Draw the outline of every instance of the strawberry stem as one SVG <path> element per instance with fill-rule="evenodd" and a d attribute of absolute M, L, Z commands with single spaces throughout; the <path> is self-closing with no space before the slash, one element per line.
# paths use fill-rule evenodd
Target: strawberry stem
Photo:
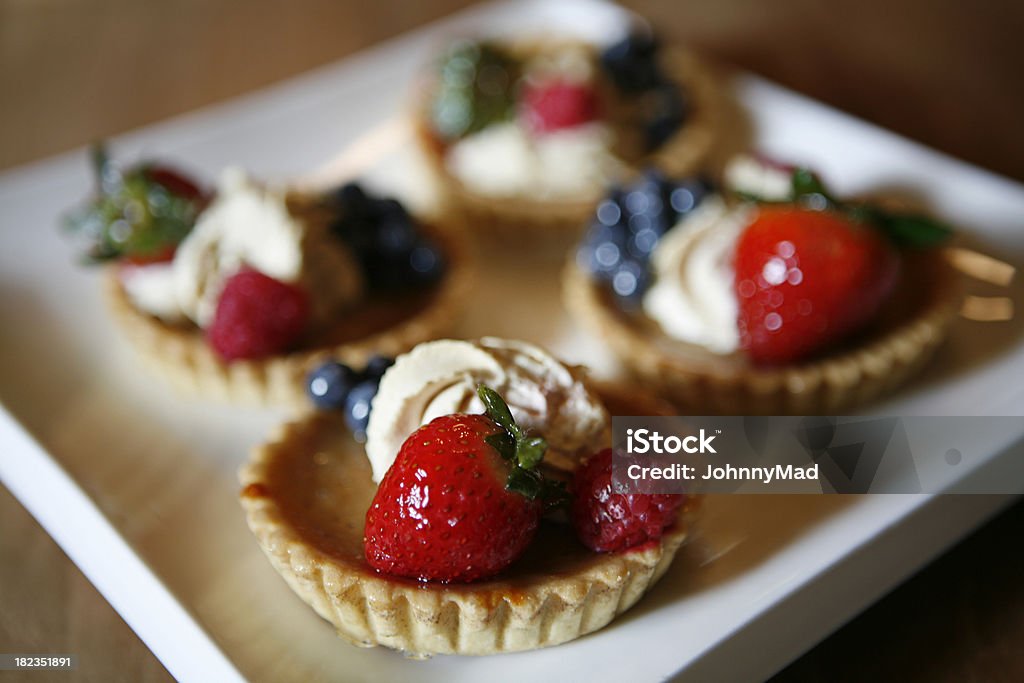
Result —
<path fill-rule="evenodd" d="M 497 392 L 483 384 L 478 384 L 477 393 L 485 407 L 485 414 L 503 430 L 484 439 L 504 460 L 509 461 L 512 467 L 506 482 L 506 489 L 521 494 L 531 500 L 540 498 L 547 506 L 552 507 L 564 504 L 568 499 L 564 483 L 545 478 L 538 468 L 547 449 L 547 443 L 541 436 L 527 436 L 516 423 L 507 403 Z"/>

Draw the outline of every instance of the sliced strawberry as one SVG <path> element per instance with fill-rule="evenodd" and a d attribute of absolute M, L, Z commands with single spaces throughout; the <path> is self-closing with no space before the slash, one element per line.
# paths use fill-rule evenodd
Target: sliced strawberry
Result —
<path fill-rule="evenodd" d="M 869 322 L 893 290 L 899 273 L 898 253 L 878 231 L 835 212 L 791 207 L 762 206 L 756 218 L 738 239 L 735 256 L 735 291 L 739 306 L 738 323 L 741 345 L 754 362 L 766 364 L 778 364 L 796 361 L 823 350 Z"/>
<path fill-rule="evenodd" d="M 545 133 L 578 126 L 596 119 L 598 106 L 595 92 L 588 85 L 561 80 L 555 80 L 536 85 L 526 85 L 523 97 L 524 112 L 528 124 L 532 130 L 538 133 Z"/>

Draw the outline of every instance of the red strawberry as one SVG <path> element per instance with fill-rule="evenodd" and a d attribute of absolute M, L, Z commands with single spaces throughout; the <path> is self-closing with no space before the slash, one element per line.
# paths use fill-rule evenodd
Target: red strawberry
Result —
<path fill-rule="evenodd" d="M 557 80 L 538 85 L 527 85 L 523 97 L 525 115 L 530 128 L 539 134 L 577 126 L 593 120 L 597 114 L 597 101 L 595 93 L 588 85 L 560 80 Z"/>
<path fill-rule="evenodd" d="M 142 169 L 147 179 L 164 187 L 168 192 L 187 199 L 196 200 L 204 200 L 204 192 L 195 182 L 182 173 L 168 166 L 157 164 L 151 164 Z"/>
<path fill-rule="evenodd" d="M 440 417 L 417 429 L 404 443 L 391 467 L 382 480 L 365 518 L 364 545 L 367 562 L 380 572 L 427 581 L 470 581 L 498 573 L 522 554 L 534 536 L 544 508 L 544 482 L 535 469 L 546 447 L 542 439 L 525 437 L 516 426 L 503 401 L 493 391 L 480 386 L 479 393 L 488 407 L 488 415 L 457 414 Z"/>
<path fill-rule="evenodd" d="M 762 206 L 755 220 L 738 239 L 735 256 L 735 291 L 739 305 L 738 323 L 741 345 L 754 362 L 769 364 L 792 362 L 816 353 L 864 325 L 876 314 L 895 286 L 899 271 L 899 255 L 878 230 L 851 220 L 836 212 L 790 207 Z"/>
<path fill-rule="evenodd" d="M 260 358 L 286 350 L 300 337 L 306 326 L 309 315 L 308 301 L 304 291 L 294 285 L 281 282 L 254 270 L 243 270 L 231 277 L 227 282 L 219 298 L 213 322 L 207 332 L 210 344 L 224 360 Z"/>
<path fill-rule="evenodd" d="M 580 542 L 596 552 L 614 552 L 623 551 L 646 542 L 659 540 L 666 529 L 676 521 L 678 511 L 687 498 L 682 494 L 622 494 L 612 492 L 612 471 L 613 449 L 605 449 L 587 460 L 575 474 L 573 484 L 572 522 Z"/>

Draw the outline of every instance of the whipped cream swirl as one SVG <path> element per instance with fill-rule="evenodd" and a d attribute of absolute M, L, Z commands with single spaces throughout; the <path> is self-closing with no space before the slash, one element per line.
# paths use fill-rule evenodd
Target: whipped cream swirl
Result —
<path fill-rule="evenodd" d="M 602 403 L 589 389 L 579 368 L 566 366 L 540 348 L 528 343 L 495 338 L 484 338 L 477 341 L 440 340 L 421 344 L 399 358 L 383 377 L 373 403 L 367 431 L 366 451 L 373 471 L 373 479 L 379 482 L 393 462 L 403 442 L 417 428 L 440 416 L 456 413 L 481 413 L 485 410 L 476 393 L 477 384 L 484 383 L 502 395 L 518 423 L 525 429 L 543 436 L 550 445 L 544 463 L 565 470 L 573 470 L 582 458 L 587 457 L 606 445 L 609 439 L 610 418 Z"/>
<path fill-rule="evenodd" d="M 655 281 L 643 297 L 643 310 L 672 338 L 702 346 L 716 353 L 725 354 L 734 352 L 739 347 L 739 334 L 737 324 L 738 306 L 734 290 L 734 273 L 733 262 L 736 241 L 750 221 L 753 210 L 749 205 L 730 209 L 720 197 L 709 197 L 662 238 L 653 252 L 651 262 Z"/>

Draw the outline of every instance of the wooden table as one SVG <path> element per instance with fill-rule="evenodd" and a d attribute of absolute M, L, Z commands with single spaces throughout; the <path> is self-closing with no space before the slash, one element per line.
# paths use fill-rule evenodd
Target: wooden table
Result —
<path fill-rule="evenodd" d="M 436 0 L 428 4 L 383 0 L 370 3 L 339 3 L 328 0 L 181 0 L 169 3 L 140 3 L 123 0 L 0 0 L 0 168 L 25 162 L 237 94 L 336 59 L 470 3 L 466 0 Z M 962 3 L 955 0 L 840 0 L 826 4 L 812 0 L 726 0 L 678 3 L 667 0 L 629 0 L 665 32 L 713 56 L 751 70 L 924 143 L 1024 181 L 1024 48 L 1024 4 L 1017 2 Z M 1019 503 L 779 674 L 777 681 L 895 680 L 1024 681 L 1024 503 Z M 74 652 L 80 656 L 80 668 L 55 680 L 158 681 L 170 679 L 166 671 L 73 565 L 6 491 L 0 489 L 0 652 Z"/>

